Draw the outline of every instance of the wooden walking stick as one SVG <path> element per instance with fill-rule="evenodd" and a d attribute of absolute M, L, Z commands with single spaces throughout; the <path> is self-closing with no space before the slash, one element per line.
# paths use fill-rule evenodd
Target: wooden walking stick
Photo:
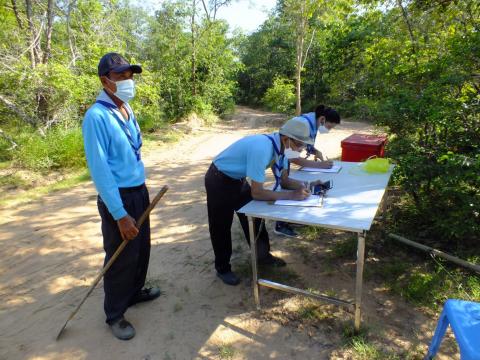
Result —
<path fill-rule="evenodd" d="M 56 340 L 59 339 L 63 331 L 66 327 L 68 323 L 75 315 L 88 297 L 93 291 L 96 286 L 104 275 L 112 265 L 113 263 L 120 254 L 127 244 L 128 244 L 129 240 L 123 240 L 113 255 L 108 262 L 103 268 L 99 274 L 96 278 L 88 291 L 84 297 L 75 309 L 70 315 L 61 329 L 57 335 Z M 148 217 L 150 213 L 159 201 L 168 190 L 168 186 L 165 184 L 159 192 L 155 197 L 136 223 L 137 228 L 140 229 L 143 223 Z"/>

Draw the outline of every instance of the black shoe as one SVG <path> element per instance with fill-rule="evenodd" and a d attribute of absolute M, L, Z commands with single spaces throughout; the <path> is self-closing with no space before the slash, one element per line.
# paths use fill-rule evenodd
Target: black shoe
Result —
<path fill-rule="evenodd" d="M 221 273 L 217 272 L 217 276 L 226 284 L 228 285 L 235 286 L 239 284 L 240 283 L 240 279 L 238 278 L 236 274 L 231 271 L 225 273 Z"/>
<path fill-rule="evenodd" d="M 161 293 L 160 289 L 156 287 L 151 287 L 153 288 L 145 288 L 141 290 L 138 294 L 134 296 L 130 302 L 130 305 L 133 305 L 142 302 L 150 301 L 155 299 L 159 297 Z"/>
<path fill-rule="evenodd" d="M 287 265 L 285 261 L 282 259 L 278 257 L 276 257 L 269 253 L 266 257 L 259 259 L 258 260 L 258 264 L 264 266 L 279 267 L 283 267 Z"/>
<path fill-rule="evenodd" d="M 298 237 L 298 233 L 297 233 L 292 229 L 288 223 L 282 222 L 276 222 L 274 230 L 274 233 L 278 235 L 295 238 Z"/>
<path fill-rule="evenodd" d="M 122 317 L 116 321 L 111 324 L 109 324 L 111 330 L 115 337 L 121 340 L 129 340 L 134 337 L 136 333 L 134 328 L 131 323 L 127 321 L 124 317 Z"/>

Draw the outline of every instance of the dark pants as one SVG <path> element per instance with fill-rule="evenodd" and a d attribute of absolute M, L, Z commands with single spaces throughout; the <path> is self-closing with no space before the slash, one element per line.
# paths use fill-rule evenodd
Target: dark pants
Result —
<path fill-rule="evenodd" d="M 215 256 L 215 268 L 220 273 L 231 271 L 230 259 L 232 252 L 231 227 L 233 220 L 233 214 L 242 207 L 252 200 L 251 191 L 250 186 L 245 179 L 239 180 L 231 178 L 219 171 L 213 163 L 212 163 L 205 176 L 205 184 L 207 196 L 207 204 L 210 236 Z M 257 243 L 257 253 L 259 259 L 266 257 L 269 253 L 270 249 L 268 233 L 263 225 Z M 237 213 L 239 219 L 244 233 L 249 245 L 250 241 L 247 217 L 243 214 Z M 260 219 L 255 219 L 255 233 L 257 234 L 261 222 Z"/>
<path fill-rule="evenodd" d="M 110 324 L 123 316 L 127 309 L 131 300 L 144 287 L 149 262 L 150 250 L 150 224 L 148 218 L 143 224 L 137 237 L 129 242 L 104 276 L 104 290 L 105 294 L 104 307 L 106 315 L 106 322 Z M 106 254 L 104 264 L 107 263 L 123 240 L 116 221 L 109 212 L 99 195 L 97 203 L 102 222 L 102 229 L 104 249 Z M 136 220 L 138 220 L 149 204 L 149 196 L 146 185 L 136 187 L 119 189 L 123 204 L 128 214 Z"/>

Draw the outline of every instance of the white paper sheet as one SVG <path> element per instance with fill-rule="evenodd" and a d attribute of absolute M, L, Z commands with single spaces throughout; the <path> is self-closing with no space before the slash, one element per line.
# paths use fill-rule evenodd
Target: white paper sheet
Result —
<path fill-rule="evenodd" d="M 276 200 L 274 204 L 277 205 L 295 206 L 304 207 L 321 207 L 322 205 L 321 196 L 317 195 L 310 195 L 307 199 L 303 200 Z"/>
<path fill-rule="evenodd" d="M 300 170 L 301 171 L 311 172 L 330 173 L 338 173 L 342 167 L 339 165 L 333 165 L 332 168 L 327 169 L 321 168 L 302 167 Z"/>

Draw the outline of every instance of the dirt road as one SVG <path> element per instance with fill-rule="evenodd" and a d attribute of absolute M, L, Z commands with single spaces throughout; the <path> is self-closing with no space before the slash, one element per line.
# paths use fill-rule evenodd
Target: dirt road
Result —
<path fill-rule="evenodd" d="M 95 189 L 91 183 L 85 183 L 67 191 L 58 192 L 32 203 L 0 210 L 0 359 L 160 359 L 164 360 L 215 359 L 315 359 L 350 358 L 341 351 L 341 334 L 332 334 L 331 328 L 317 328 L 314 332 L 297 324 L 293 325 L 275 316 L 275 309 L 296 303 L 295 297 L 271 295 L 265 299 L 265 310 L 259 313 L 254 310 L 250 284 L 246 275 L 239 287 L 226 287 L 215 276 L 212 263 L 213 257 L 208 231 L 203 176 L 213 157 L 231 143 L 247 134 L 268 132 L 285 120 L 277 115 L 240 108 L 232 120 L 207 128 L 200 128 L 176 144 L 156 147 L 144 156 L 148 174 L 148 185 L 152 196 L 166 183 L 171 188 L 152 215 L 152 250 L 148 277 L 150 282 L 160 286 L 164 294 L 155 302 L 137 305 L 128 310 L 126 317 L 136 326 L 137 336 L 127 343 L 114 339 L 104 321 L 102 282 L 69 325 L 60 341 L 55 343 L 55 335 L 75 306 L 85 293 L 102 265 L 103 253 Z M 340 140 L 356 130 L 371 131 L 365 124 L 345 122 L 330 134 L 323 150 L 330 158 L 340 155 Z M 285 240 L 272 236 L 273 253 L 284 256 L 297 272 L 308 272 L 300 259 L 290 252 Z M 240 269 L 248 263 L 248 252 L 236 223 L 233 228 L 234 242 L 234 268 Z M 330 282 L 342 285 L 351 280 L 348 275 L 344 280 L 332 278 Z M 422 325 L 424 318 L 412 320 L 409 326 Z M 409 339 L 399 339 L 406 345 Z"/>

